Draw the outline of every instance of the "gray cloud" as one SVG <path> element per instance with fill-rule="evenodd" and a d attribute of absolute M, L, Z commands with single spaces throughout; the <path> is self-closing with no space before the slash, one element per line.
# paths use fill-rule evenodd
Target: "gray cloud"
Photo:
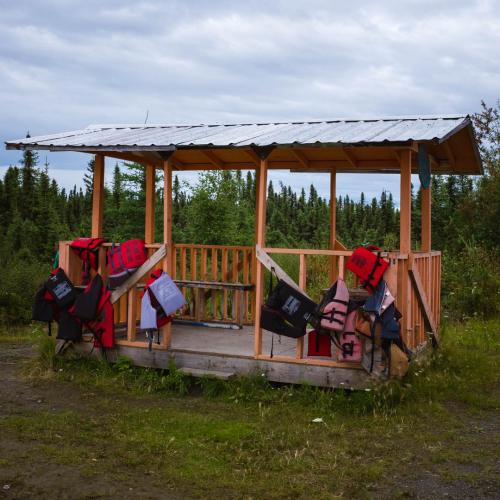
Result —
<path fill-rule="evenodd" d="M 148 109 L 150 123 L 192 123 L 253 121 L 471 112 L 477 110 L 480 99 L 496 100 L 500 86 L 500 6 L 498 1 L 428 0 L 342 2 L 329 0 L 293 1 L 132 1 L 40 2 L 0 0 L 0 69 L 1 141 L 23 136 L 28 128 L 33 135 L 83 127 L 90 123 L 142 122 Z M 48 159 L 54 167 L 81 169 L 86 161 L 79 155 L 51 155 Z M 0 164 L 16 163 L 20 154 L 1 150 Z"/>

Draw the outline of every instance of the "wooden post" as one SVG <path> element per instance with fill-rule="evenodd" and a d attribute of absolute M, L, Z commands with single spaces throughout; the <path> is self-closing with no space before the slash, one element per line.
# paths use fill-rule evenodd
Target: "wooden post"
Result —
<path fill-rule="evenodd" d="M 426 189 L 422 187 L 421 190 L 421 250 L 425 252 L 431 252 L 431 185 L 430 187 Z"/>
<path fill-rule="evenodd" d="M 330 238 L 329 245 L 331 250 L 335 250 L 336 234 L 336 167 L 333 167 L 330 173 L 330 199 L 329 216 Z M 336 260 L 335 256 L 330 256 L 330 274 L 329 278 L 331 283 L 335 280 L 338 275 L 338 271 L 336 268 Z"/>
<path fill-rule="evenodd" d="M 305 291 L 306 291 L 307 281 L 307 263 L 305 254 L 299 254 L 299 287 Z M 296 359 L 302 359 L 304 354 L 304 337 L 297 338 L 296 349 Z"/>
<path fill-rule="evenodd" d="M 93 186 L 92 209 L 91 237 L 98 238 L 103 236 L 103 211 L 104 181 L 104 171 L 105 157 L 101 154 L 96 154 L 95 157 L 93 175 Z"/>
<path fill-rule="evenodd" d="M 403 340 L 413 347 L 413 333 L 411 313 L 412 310 L 411 305 L 410 280 L 408 272 L 409 268 L 409 261 L 411 258 L 411 167 L 412 151 L 409 149 L 402 152 L 400 163 L 400 253 L 407 254 L 407 259 L 399 261 L 398 272 L 398 295 L 397 297 L 398 307 L 402 315 L 402 322 L 401 320 Z"/>
<path fill-rule="evenodd" d="M 163 268 L 168 274 L 172 276 L 173 270 L 173 263 L 174 253 L 172 238 L 172 175 L 173 165 L 172 161 L 169 159 L 164 162 L 164 216 L 163 227 L 164 231 L 163 239 L 167 249 L 167 254 L 163 262 Z M 168 348 L 171 342 L 171 322 L 163 327 L 162 344 Z"/>
<path fill-rule="evenodd" d="M 267 160 L 261 160 L 259 169 L 256 174 L 256 216 L 255 220 L 256 236 L 256 245 L 265 246 L 266 209 L 267 181 L 267 171 L 268 165 Z M 264 275 L 264 270 L 262 264 L 257 261 L 256 266 L 255 289 L 255 299 L 256 303 L 255 316 L 255 325 L 254 348 L 255 356 L 262 355 L 262 331 L 260 327 L 260 309 L 263 299 L 264 285 L 263 281 Z"/>
<path fill-rule="evenodd" d="M 400 166 L 400 253 L 409 253 L 411 250 L 411 156 L 412 152 L 409 149 L 402 152 Z"/>
<path fill-rule="evenodd" d="M 155 169 L 153 164 L 146 164 L 145 169 L 145 204 L 146 202 L 145 211 L 145 243 L 150 244 L 155 242 Z"/>

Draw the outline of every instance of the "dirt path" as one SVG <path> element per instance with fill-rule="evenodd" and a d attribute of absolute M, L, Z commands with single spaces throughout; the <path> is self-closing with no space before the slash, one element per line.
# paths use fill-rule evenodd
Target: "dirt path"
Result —
<path fill-rule="evenodd" d="M 20 441 L 13 436 L 2 435 L 0 441 L 0 498 L 18 499 L 31 498 L 48 499 L 127 498 L 181 498 L 185 495 L 177 494 L 169 488 L 162 488 L 152 484 L 145 475 L 140 482 L 124 468 L 121 472 L 119 480 L 113 479 L 114 474 L 103 473 L 90 477 L 83 467 L 70 466 L 59 463 L 49 463 L 44 455 L 37 452 L 39 443 L 31 441 Z M 22 364 L 35 355 L 33 347 L 24 345 L 8 346 L 3 344 L 0 348 L 0 368 L 2 376 L 0 387 L 0 417 L 17 415 L 21 416 L 35 412 L 54 412 L 75 411 L 81 414 L 92 413 L 94 395 L 82 393 L 73 384 L 45 380 L 35 384 L 29 382 L 21 374 Z"/>

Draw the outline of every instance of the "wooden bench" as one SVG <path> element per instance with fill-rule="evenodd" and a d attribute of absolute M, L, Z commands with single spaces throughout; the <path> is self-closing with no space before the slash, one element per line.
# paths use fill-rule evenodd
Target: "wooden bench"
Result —
<path fill-rule="evenodd" d="M 205 300 L 206 296 L 204 290 L 233 290 L 233 317 L 235 324 L 241 327 L 245 318 L 245 309 L 244 292 L 250 291 L 254 288 L 253 284 L 212 281 L 178 280 L 173 280 L 179 288 L 192 288 L 197 290 L 195 296 L 195 317 L 198 322 L 204 320 L 205 304 Z"/>

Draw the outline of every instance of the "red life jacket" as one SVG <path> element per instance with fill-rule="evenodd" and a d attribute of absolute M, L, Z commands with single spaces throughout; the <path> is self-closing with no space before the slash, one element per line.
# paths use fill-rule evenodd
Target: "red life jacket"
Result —
<path fill-rule="evenodd" d="M 158 302 L 154 294 L 150 294 L 151 304 L 156 311 L 157 323 L 157 329 L 171 322 L 172 320 L 172 315 L 166 315 L 164 310 Z M 146 285 L 142 297 L 151 284 L 155 281 L 162 275 L 163 271 L 160 269 L 155 269 L 151 274 L 146 283 Z"/>
<path fill-rule="evenodd" d="M 114 310 L 110 300 L 111 294 L 109 290 L 103 288 L 97 308 L 96 319 L 91 321 L 84 321 L 85 326 L 91 330 L 94 335 L 94 347 L 101 347 L 104 349 L 108 349 L 114 347 Z"/>
<path fill-rule="evenodd" d="M 353 251 L 346 264 L 346 267 L 362 280 L 362 286 L 367 289 L 368 292 L 373 293 L 378 285 L 390 263 L 380 256 L 380 248 L 373 246 L 364 247 L 360 246 Z M 375 255 L 374 251 L 378 252 Z"/>
<path fill-rule="evenodd" d="M 315 330 L 311 330 L 308 334 L 308 356 L 332 357 L 331 344 L 331 339 L 329 334 L 318 334 Z"/>
<path fill-rule="evenodd" d="M 90 279 L 90 269 L 98 270 L 99 247 L 106 241 L 102 238 L 93 238 L 81 237 L 75 239 L 70 243 L 70 247 L 74 252 L 82 261 L 82 283 L 87 284 Z"/>
<path fill-rule="evenodd" d="M 124 242 L 117 246 L 113 246 L 108 252 L 108 262 L 110 270 L 108 285 L 110 288 L 114 288 L 122 284 L 135 271 L 146 261 L 147 255 L 144 240 L 135 239 Z"/>

